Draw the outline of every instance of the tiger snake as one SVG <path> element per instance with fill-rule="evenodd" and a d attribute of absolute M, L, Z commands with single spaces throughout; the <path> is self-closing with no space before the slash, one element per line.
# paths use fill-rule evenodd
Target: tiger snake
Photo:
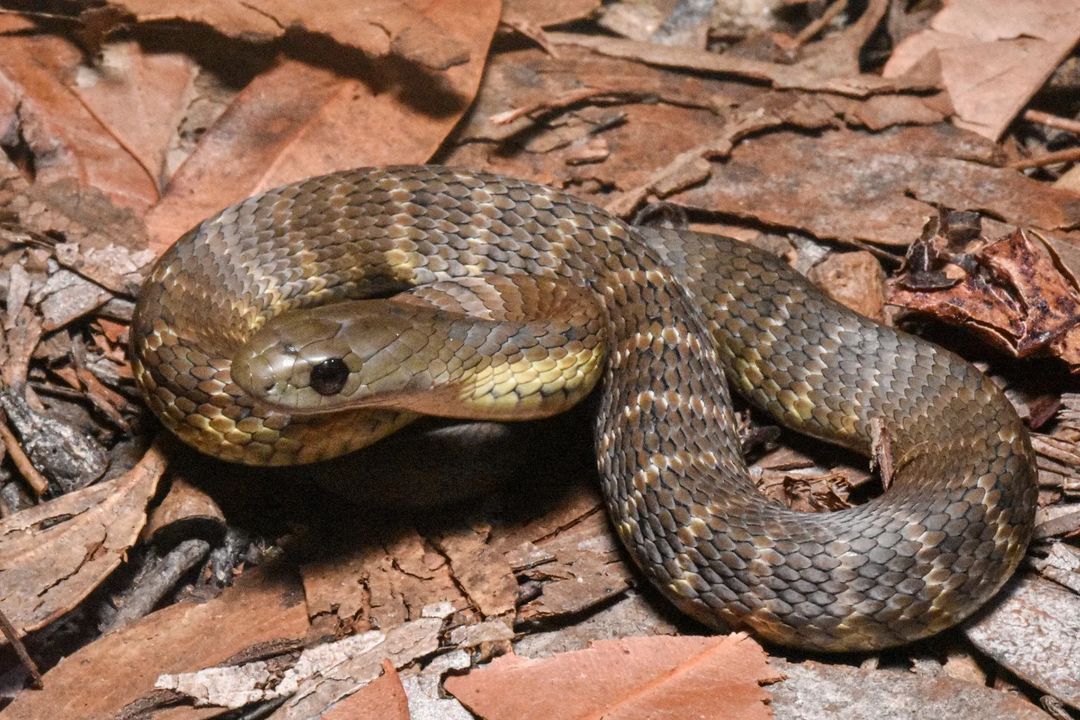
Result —
<path fill-rule="evenodd" d="M 829 299 L 780 260 L 733 239 L 684 231 L 636 228 L 560 190 L 496 175 L 433 165 L 343 171 L 270 190 L 225 209 L 185 234 L 157 261 L 138 298 L 131 334 L 134 375 L 151 409 L 177 436 L 204 453 L 249 465 L 291 465 L 333 458 L 372 443 L 425 413 L 464 418 L 536 418 L 560 412 L 599 385 L 594 437 L 603 494 L 614 527 L 639 569 L 681 610 L 710 626 L 745 628 L 772 642 L 821 651 L 875 650 L 930 636 L 966 618 L 998 590 L 1020 562 L 1032 533 L 1036 493 L 1033 452 L 1021 418 L 994 383 L 961 357 L 914 336 L 873 323 Z M 829 513 L 796 512 L 759 494 L 747 471 L 725 377 L 748 399 L 797 431 L 870 455 L 886 437 L 893 470 L 887 492 L 861 505 Z"/>

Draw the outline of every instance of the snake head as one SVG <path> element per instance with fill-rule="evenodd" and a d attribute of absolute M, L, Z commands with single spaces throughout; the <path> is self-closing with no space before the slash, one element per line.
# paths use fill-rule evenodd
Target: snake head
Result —
<path fill-rule="evenodd" d="M 365 300 L 345 302 L 306 310 L 292 311 L 271 319 L 249 339 L 234 358 L 231 370 L 233 381 L 258 402 L 295 414 L 312 414 L 376 405 L 395 410 L 394 399 L 417 381 L 410 370 L 413 347 L 407 339 L 416 322 L 412 309 L 384 300 Z"/>

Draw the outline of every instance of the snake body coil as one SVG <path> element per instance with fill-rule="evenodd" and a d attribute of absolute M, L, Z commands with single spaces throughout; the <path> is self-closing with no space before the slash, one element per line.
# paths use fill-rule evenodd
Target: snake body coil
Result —
<path fill-rule="evenodd" d="M 272 318 L 322 305 L 484 275 L 527 276 L 578 286 L 595 298 L 605 316 L 607 358 L 594 443 L 607 504 L 620 537 L 643 572 L 681 609 L 708 624 L 746 627 L 774 642 L 823 650 L 876 649 L 927 636 L 960 621 L 996 592 L 1019 563 L 1032 532 L 1035 494 L 1033 453 L 1022 421 L 994 384 L 961 358 L 915 337 L 876 325 L 831 302 L 782 262 L 724 237 L 631 228 L 609 214 L 553 189 L 492 175 L 435 167 L 401 167 L 337 173 L 272 190 L 228 208 L 185 235 L 159 260 L 138 301 L 132 334 L 134 372 L 153 410 L 185 441 L 210 454 L 249 464 L 288 464 L 329 458 L 368 444 L 412 419 L 407 407 L 298 413 L 255 396 L 230 374 L 234 359 Z M 724 375 L 742 392 L 792 428 L 867 453 L 887 438 L 894 470 L 888 492 L 864 505 L 832 513 L 799 513 L 761 497 L 747 475 Z M 413 348 L 421 359 L 439 348 Z"/>

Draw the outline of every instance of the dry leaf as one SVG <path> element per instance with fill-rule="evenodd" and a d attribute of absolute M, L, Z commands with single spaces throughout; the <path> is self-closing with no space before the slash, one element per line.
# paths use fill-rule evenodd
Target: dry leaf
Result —
<path fill-rule="evenodd" d="M 150 0 L 120 0 L 112 5 L 128 12 L 141 22 L 184 20 L 208 25 L 224 35 L 238 39 L 266 41 L 282 37 L 287 31 L 301 30 L 330 37 L 342 45 L 352 47 L 374 57 L 383 57 L 391 53 L 433 69 L 442 70 L 468 61 L 471 53 L 470 42 L 461 36 L 463 29 L 474 30 L 472 26 L 456 24 L 432 17 L 430 5 L 416 0 L 368 0 L 362 3 L 343 4 L 334 0 L 234 0 L 196 1 L 179 4 Z"/>
<path fill-rule="evenodd" d="M 435 75 L 389 62 L 374 62 L 358 67 L 353 78 L 295 60 L 284 60 L 252 81 L 202 138 L 197 149 L 175 173 L 163 198 L 146 219 L 156 250 L 162 250 L 189 228 L 223 207 L 258 192 L 299 179 L 354 167 L 428 161 L 469 105 L 480 82 L 487 48 L 499 19 L 498 0 L 447 0 L 424 7 L 424 16 L 437 25 L 467 29 L 468 62 Z"/>
<path fill-rule="evenodd" d="M 931 20 L 931 27 L 907 38 L 897 47 L 884 68 L 885 77 L 898 77 L 933 55 L 939 63 L 942 80 L 956 110 L 956 125 L 996 140 L 1027 102 L 1038 90 L 1080 39 L 1080 14 L 1074 4 L 1057 0 L 952 0 Z"/>
<path fill-rule="evenodd" d="M 74 77 L 73 90 L 87 108 L 130 153 L 159 188 L 165 185 L 166 152 L 194 94 L 194 81 L 198 68 L 188 55 L 176 52 L 144 52 L 134 40 L 106 44 L 102 49 L 98 62 L 92 67 L 79 66 Z"/>
<path fill-rule="evenodd" d="M 0 608 L 21 635 L 40 628 L 72 609 L 118 566 L 145 522 L 146 504 L 152 496 L 166 465 L 162 451 L 155 445 L 148 450 L 140 462 L 122 477 L 68 494 L 0 521 Z"/>
<path fill-rule="evenodd" d="M 596 643 L 588 649 L 570 652 L 535 661 L 510 654 L 461 676 L 447 678 L 445 688 L 474 713 L 485 720 L 512 720 L 539 717 L 561 720 L 603 717 L 607 720 L 701 718 L 753 720 L 771 717 L 763 684 L 778 681 L 782 676 L 769 667 L 765 653 L 758 644 L 743 633 L 719 637 L 636 637 Z"/>
<path fill-rule="evenodd" d="M 21 693 L 2 713 L 4 720 L 39 720 L 43 718 L 114 718 L 129 706 L 147 714 L 160 692 L 154 690 L 154 682 L 161 673 L 180 673 L 227 661 L 250 648 L 287 640 L 293 645 L 309 628 L 299 585 L 290 574 L 256 570 L 248 573 L 218 597 L 203 604 L 183 603 L 164 608 L 121 630 L 108 634 L 64 659 L 45 675 L 45 691 Z M 174 696 L 160 700 L 173 705 Z M 122 682 L 118 680 L 116 672 L 122 672 Z"/>
<path fill-rule="evenodd" d="M 599 10 L 603 0 L 547 0 L 541 3 L 534 0 L 503 0 L 502 21 L 512 26 L 524 24 L 539 28 L 564 24 L 588 18 Z"/>
<path fill-rule="evenodd" d="M 969 271 L 955 264 L 945 266 L 959 275 L 956 282 L 939 288 L 923 288 L 911 281 L 911 272 L 889 282 L 889 303 L 970 329 L 1017 357 L 1027 357 L 1048 351 L 1068 362 L 1073 372 L 1080 372 L 1080 336 L 1073 333 L 1080 322 L 1080 293 L 1073 279 L 1063 273 L 1046 246 L 1031 234 L 1019 230 L 979 248 L 971 257 L 975 264 Z"/>
<path fill-rule="evenodd" d="M 878 260 L 871 253 L 864 251 L 847 253 L 833 253 L 820 263 L 812 268 L 808 278 L 824 290 L 829 297 L 866 317 L 882 321 L 884 317 L 885 287 L 885 275 Z"/>
<path fill-rule="evenodd" d="M 68 179 L 104 192 L 117 205 L 142 212 L 158 199 L 157 182 L 118 139 L 87 108 L 69 86 L 67 79 L 75 73 L 83 55 L 75 45 L 55 35 L 0 34 L 0 122 L 10 136 L 22 138 L 32 152 L 36 182 L 45 184 Z M 0 19 L 0 33 L 26 30 L 24 21 L 11 15 L 2 15 Z"/>
<path fill-rule="evenodd" d="M 923 79 L 909 77 L 889 79 L 874 75 L 862 74 L 834 77 L 825 69 L 819 69 L 811 66 L 785 65 L 744 58 L 730 53 L 722 54 L 680 47 L 674 47 L 604 36 L 569 33 L 548 33 L 547 37 L 555 46 L 574 45 L 587 48 L 608 56 L 632 59 L 651 65 L 715 73 L 730 74 L 756 80 L 768 81 L 775 89 L 790 89 L 833 93 L 855 97 L 867 97 L 875 94 L 934 90 L 934 83 Z"/>
<path fill-rule="evenodd" d="M 378 678 L 354 693 L 340 700 L 321 716 L 322 720 L 359 720 L 368 718 L 382 720 L 410 720 L 409 701 L 399 675 L 391 661 L 383 660 L 383 674 Z"/>

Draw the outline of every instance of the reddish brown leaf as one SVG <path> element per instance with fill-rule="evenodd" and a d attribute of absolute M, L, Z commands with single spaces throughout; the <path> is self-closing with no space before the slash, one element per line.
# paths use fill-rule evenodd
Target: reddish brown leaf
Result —
<path fill-rule="evenodd" d="M 642 720 L 646 718 L 763 719 L 773 716 L 767 704 L 768 694 L 760 685 L 780 680 L 782 676 L 768 666 L 766 654 L 753 640 L 742 634 L 719 637 L 640 637 L 598 642 L 588 649 L 556 655 L 542 660 L 531 660 L 512 655 L 498 658 L 489 665 L 445 681 L 445 688 L 484 720 L 513 720 L 536 717 L 567 719 L 601 717 L 610 720 Z"/>
<path fill-rule="evenodd" d="M 69 179 L 104 192 L 118 205 L 142 211 L 158 199 L 156 181 L 131 153 L 86 107 L 68 85 L 68 79 L 76 73 L 82 55 L 76 46 L 57 36 L 0 34 L 0 121 L 13 137 L 22 137 L 34 155 L 34 166 L 37 183 L 46 183 Z M 9 14 L 0 17 L 0 33 L 25 30 L 25 23 Z"/>
<path fill-rule="evenodd" d="M 572 45 L 589 48 L 604 55 L 634 59 L 647 64 L 663 67 L 672 67 L 714 73 L 732 74 L 768 82 L 778 89 L 793 89 L 834 93 L 856 97 L 867 97 L 874 94 L 933 89 L 933 83 L 917 78 L 886 79 L 876 75 L 856 74 L 837 77 L 828 72 L 828 68 L 819 69 L 809 65 L 786 65 L 745 58 L 731 53 L 720 54 L 693 49 L 667 46 L 600 35 L 590 35 L 571 33 L 548 33 L 547 38 L 557 46 Z"/>
<path fill-rule="evenodd" d="M 601 8 L 602 0 L 548 0 L 544 2 L 537 2 L 533 0 L 504 0 L 502 16 L 502 21 L 513 26 L 524 23 L 539 28 L 547 26 L 563 24 L 588 18 Z"/>
<path fill-rule="evenodd" d="M 21 693 L 3 713 L 4 720 L 28 720 L 44 718 L 112 718 L 137 701 L 144 705 L 151 702 L 156 680 L 160 674 L 186 672 L 221 663 L 253 646 L 283 640 L 303 638 L 309 627 L 301 593 L 293 577 L 279 573 L 256 571 L 243 576 L 237 584 L 213 600 L 202 604 L 182 603 L 162 609 L 121 630 L 105 636 L 61 661 L 45 675 L 45 691 Z M 118 681 L 117 672 L 122 672 L 123 682 Z"/>
<path fill-rule="evenodd" d="M 108 44 L 102 49 L 99 63 L 92 68 L 81 67 L 76 74 L 73 90 L 87 108 L 144 169 L 145 173 L 160 187 L 164 185 L 166 152 L 191 99 L 197 67 L 190 57 L 184 53 L 143 52 L 137 42 L 126 41 Z"/>
<path fill-rule="evenodd" d="M 456 29 L 469 49 L 469 61 L 434 77 L 414 68 L 403 70 L 393 63 L 377 62 L 360 69 L 359 77 L 347 77 L 295 60 L 284 60 L 252 81 L 202 139 L 196 151 L 175 174 L 164 198 L 150 213 L 147 224 L 159 252 L 197 222 L 230 203 L 265 189 L 303 178 L 352 167 L 398 163 L 422 163 L 430 158 L 471 102 L 480 80 L 487 48 L 498 20 L 499 4 L 494 0 L 448 0 L 427 6 L 423 12 L 432 23 Z"/>
<path fill-rule="evenodd" d="M 827 131 L 816 137 L 780 132 L 744 140 L 705 185 L 674 195 L 670 201 L 711 212 L 726 213 L 776 226 L 799 229 L 816 236 L 906 246 L 919 237 L 926 218 L 938 214 L 930 204 L 966 210 L 985 211 L 1013 224 L 1053 230 L 1080 227 L 1080 196 L 1052 188 L 1011 170 L 990 167 L 997 153 L 993 145 L 975 135 L 944 126 L 899 128 L 875 135 L 845 131 Z"/>
<path fill-rule="evenodd" d="M 180 4 L 164 3 L 159 0 L 121 0 L 112 4 L 130 13 L 142 22 L 181 20 L 205 24 L 230 37 L 263 41 L 279 38 L 287 31 L 300 29 L 330 37 L 342 45 L 351 46 L 371 56 L 382 57 L 392 53 L 430 68 L 441 70 L 468 61 L 473 50 L 460 31 L 464 26 L 440 21 L 454 18 L 434 18 L 429 5 L 415 0 L 368 0 L 362 3 L 343 4 L 334 0 L 233 0 L 190 2 Z"/>
<path fill-rule="evenodd" d="M 1080 321 L 1080 294 L 1071 277 L 1064 275 L 1045 245 L 1031 234 L 1018 230 L 979 249 L 976 255 L 979 267 L 974 273 L 962 272 L 960 283 L 939 289 L 914 289 L 908 286 L 905 275 L 891 282 L 889 288 L 889 303 L 927 314 L 945 322 L 962 325 L 986 337 L 989 341 L 1019 357 L 1026 357 L 1049 350 L 1068 362 L 1074 371 L 1080 367 L 1074 363 L 1077 345 L 1073 344 L 1074 331 Z M 948 266 L 958 271 L 958 266 Z"/>
<path fill-rule="evenodd" d="M 818 285 L 833 299 L 841 303 L 867 317 L 882 320 L 884 316 L 885 276 L 878 260 L 869 252 L 861 251 L 848 253 L 833 253 L 809 272 L 809 278 Z"/>

